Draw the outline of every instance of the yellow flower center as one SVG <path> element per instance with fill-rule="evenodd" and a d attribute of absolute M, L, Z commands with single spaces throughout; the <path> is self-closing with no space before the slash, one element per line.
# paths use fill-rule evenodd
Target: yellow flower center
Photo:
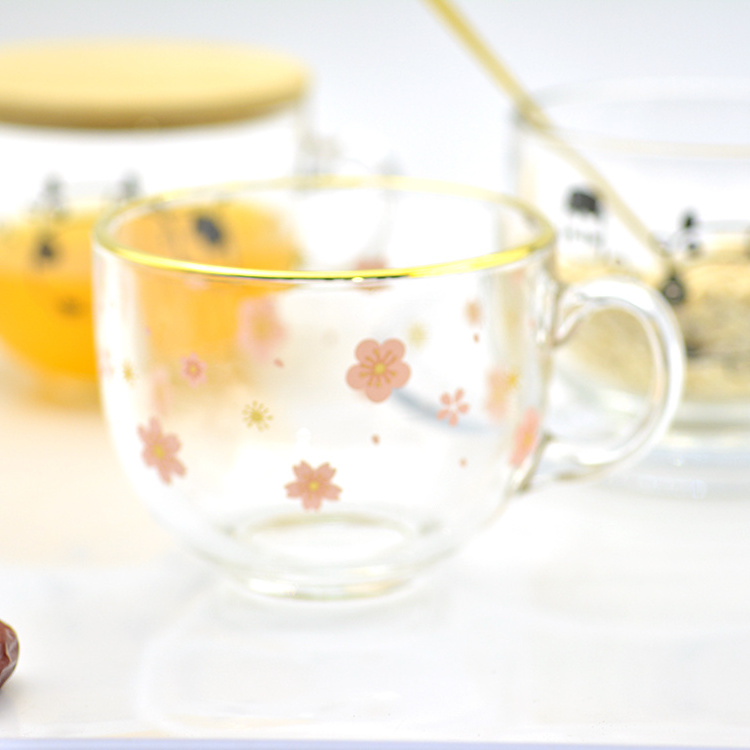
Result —
<path fill-rule="evenodd" d="M 374 366 L 374 371 L 376 375 L 381 375 L 386 371 L 386 367 L 384 363 L 383 362 L 379 362 Z"/>
<path fill-rule="evenodd" d="M 316 480 L 311 480 L 308 485 L 308 489 L 310 492 L 314 492 L 318 490 L 320 486 L 319 482 Z"/>

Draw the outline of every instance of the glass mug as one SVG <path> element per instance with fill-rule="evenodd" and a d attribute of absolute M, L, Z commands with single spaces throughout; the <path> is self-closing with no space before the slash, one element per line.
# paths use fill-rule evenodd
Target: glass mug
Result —
<path fill-rule="evenodd" d="M 669 301 L 679 322 L 686 346 L 687 366 L 683 398 L 669 433 L 631 475 L 633 485 L 670 494 L 700 496 L 748 488 L 747 450 L 750 445 L 750 352 L 748 348 L 750 288 L 750 80 L 656 79 L 600 80 L 540 93 L 538 99 L 558 128 L 546 134 L 519 120 L 515 129 L 514 178 L 519 196 L 544 212 L 558 229 L 558 268 L 563 280 L 572 281 L 620 272 L 648 283 Z M 616 312 L 590 319 L 562 364 L 571 395 L 589 399 L 591 381 L 608 385 L 608 398 L 628 411 L 639 401 L 644 385 L 644 364 L 649 354 L 639 331 Z M 652 250 L 629 229 L 599 186 L 572 161 L 565 146 L 571 147 L 592 163 L 652 234 L 658 248 Z M 620 345 L 604 354 L 607 341 L 620 341 Z"/>
<path fill-rule="evenodd" d="M 116 450 L 135 488 L 157 518 L 179 538 L 253 591 L 298 597 L 331 598 L 377 594 L 409 581 L 418 571 L 454 551 L 499 513 L 507 498 L 541 479 L 595 476 L 641 454 L 664 432 L 678 402 L 683 376 L 682 348 L 670 308 L 654 291 L 632 282 L 606 278 L 564 288 L 552 275 L 553 230 L 542 216 L 520 202 L 484 189 L 408 178 L 319 176 L 200 189 L 138 200 L 108 214 L 95 229 L 94 278 L 97 341 L 104 409 Z M 581 318 L 600 308 L 624 310 L 641 324 L 653 354 L 653 376 L 643 415 L 603 443 L 573 444 L 544 429 L 553 353 Z M 187 227 L 206 211 L 223 215 L 227 233 L 208 253 L 194 242 Z M 383 200 L 389 208 L 385 232 L 381 221 Z"/>

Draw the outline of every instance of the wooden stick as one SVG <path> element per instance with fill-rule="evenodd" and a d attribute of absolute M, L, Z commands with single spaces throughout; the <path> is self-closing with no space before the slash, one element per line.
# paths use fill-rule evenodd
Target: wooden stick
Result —
<path fill-rule="evenodd" d="M 635 237 L 653 252 L 656 260 L 662 261 L 664 253 L 662 247 L 648 228 L 630 208 L 601 173 L 584 157 L 558 135 L 551 120 L 528 92 L 461 13 L 451 0 L 425 0 L 465 45 L 498 85 L 509 95 L 521 117 L 533 128 L 541 133 L 560 150 L 563 156 L 585 176 L 599 191 L 612 210 Z"/>

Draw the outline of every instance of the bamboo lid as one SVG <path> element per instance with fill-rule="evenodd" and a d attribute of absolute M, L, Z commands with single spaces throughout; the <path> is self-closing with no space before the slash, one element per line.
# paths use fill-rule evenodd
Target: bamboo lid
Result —
<path fill-rule="evenodd" d="M 268 50 L 214 43 L 144 40 L 87 40 L 28 44 L 0 47 L 0 122 L 49 127 L 111 129 L 141 129 L 226 123 L 248 119 L 282 108 L 301 98 L 309 85 L 308 69 L 296 59 Z"/>

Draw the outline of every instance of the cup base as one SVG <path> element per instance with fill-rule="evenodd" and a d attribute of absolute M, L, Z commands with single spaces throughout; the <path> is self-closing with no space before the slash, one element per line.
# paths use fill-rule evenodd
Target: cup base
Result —
<path fill-rule="evenodd" d="M 311 511 L 304 515 L 288 513 L 232 524 L 231 537 L 245 551 L 249 551 L 254 563 L 248 566 L 238 565 L 230 570 L 234 582 L 249 592 L 275 597 L 322 600 L 347 599 L 380 596 L 406 585 L 419 569 L 438 555 L 431 555 L 428 561 L 415 562 L 414 549 L 435 531 L 435 524 L 426 519 L 411 519 L 369 512 L 351 512 Z"/>

